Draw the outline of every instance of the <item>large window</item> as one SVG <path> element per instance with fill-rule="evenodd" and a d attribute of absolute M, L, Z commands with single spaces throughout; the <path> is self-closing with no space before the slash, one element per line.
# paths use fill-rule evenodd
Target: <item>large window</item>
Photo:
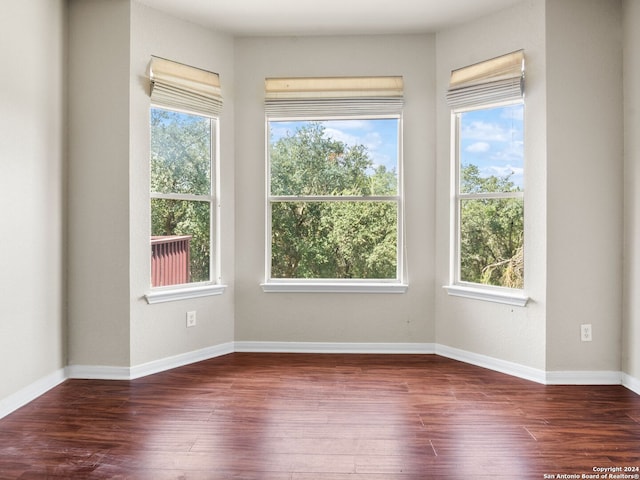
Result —
<path fill-rule="evenodd" d="M 151 108 L 151 223 L 152 287 L 211 281 L 212 268 L 212 236 L 213 194 L 212 155 L 217 121 L 213 118 L 160 108 Z"/>
<path fill-rule="evenodd" d="M 447 291 L 451 294 L 524 306 L 528 299 L 524 294 L 525 280 L 525 254 L 524 125 L 524 52 L 521 50 L 452 71 L 447 99 L 452 111 L 452 193 L 451 276 Z"/>
<path fill-rule="evenodd" d="M 397 102 L 392 111 L 382 106 L 375 115 L 376 107 L 366 106 L 364 114 L 354 115 L 358 108 L 346 108 L 338 101 L 314 110 L 317 104 L 308 109 L 298 110 L 300 103 L 267 109 L 267 176 L 267 283 L 289 283 L 330 282 L 334 284 L 359 282 L 400 283 L 402 279 L 401 123 L 401 102 Z M 356 104 L 363 99 L 355 98 Z"/>
<path fill-rule="evenodd" d="M 224 286 L 216 284 L 219 278 L 215 252 L 216 236 L 216 155 L 218 151 L 218 118 L 223 105 L 218 74 L 153 56 L 149 66 L 151 100 L 150 115 L 150 251 L 151 261 L 150 284 L 152 291 L 145 296 L 150 303 L 222 293 Z"/>
<path fill-rule="evenodd" d="M 518 289 L 524 288 L 524 184 L 523 179 L 524 167 L 523 104 L 517 104 L 455 113 L 455 135 L 457 139 L 456 170 L 456 224 L 457 228 L 456 263 L 456 279 L 460 282 Z"/>
<path fill-rule="evenodd" d="M 357 119 L 334 121 L 269 121 L 270 211 L 271 236 L 270 241 L 271 258 L 270 273 L 272 279 L 398 279 L 398 231 L 400 202 L 398 175 L 398 152 L 399 118 Z"/>

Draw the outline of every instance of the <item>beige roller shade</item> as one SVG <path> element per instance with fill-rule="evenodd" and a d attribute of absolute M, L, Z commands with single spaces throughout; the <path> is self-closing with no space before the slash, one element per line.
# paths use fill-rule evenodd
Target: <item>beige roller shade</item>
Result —
<path fill-rule="evenodd" d="M 219 78 L 218 74 L 172 61 L 157 57 L 152 57 L 149 67 L 149 75 L 151 83 L 151 100 L 159 105 L 182 109 L 210 116 L 217 116 L 221 112 L 223 103 Z"/>
<path fill-rule="evenodd" d="M 265 108 L 267 115 L 297 117 L 362 115 L 369 114 L 401 114 L 403 103 L 403 78 L 399 76 L 382 76 L 380 77 L 315 77 L 293 78 L 266 78 L 265 83 Z"/>
<path fill-rule="evenodd" d="M 449 89 L 447 93 L 448 104 L 453 108 L 461 108 L 497 102 L 522 99 L 524 92 L 524 51 L 521 50 L 455 70 L 451 72 Z"/>

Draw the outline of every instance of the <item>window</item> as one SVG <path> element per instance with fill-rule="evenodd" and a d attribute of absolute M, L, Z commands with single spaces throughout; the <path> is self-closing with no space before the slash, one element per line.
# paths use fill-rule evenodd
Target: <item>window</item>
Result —
<path fill-rule="evenodd" d="M 217 123 L 215 119 L 192 114 L 154 107 L 151 111 L 151 225 L 152 287 L 211 281 L 212 265 L 212 219 L 214 201 L 212 183 L 212 147 L 215 143 Z"/>
<path fill-rule="evenodd" d="M 455 113 L 457 145 L 456 185 L 457 241 L 457 279 L 462 282 L 518 289 L 524 288 L 524 259 L 523 250 L 524 228 L 523 137 L 523 104 L 518 104 Z"/>
<path fill-rule="evenodd" d="M 451 284 L 446 288 L 450 294 L 466 296 L 523 306 L 528 300 L 524 295 L 525 266 L 524 261 L 524 148 L 523 55 L 521 51 L 453 72 L 448 99 L 452 109 L 452 135 L 453 141 L 452 162 L 452 238 Z"/>
<path fill-rule="evenodd" d="M 267 83 L 267 258 L 265 290 L 283 290 L 282 285 L 297 285 L 294 290 L 325 290 L 348 291 L 348 285 L 400 285 L 402 281 L 401 111 L 401 96 L 390 99 L 388 90 L 382 100 L 375 80 L 356 78 L 348 88 L 344 88 L 345 79 L 316 79 L 311 94 L 303 83 L 310 79 L 286 80 L 289 96 L 283 95 L 269 102 L 269 96 L 276 88 L 274 83 Z M 391 83 L 396 93 L 398 80 L 394 78 Z M 366 95 L 361 92 L 366 84 Z"/>
<path fill-rule="evenodd" d="M 222 104 L 217 74 L 158 58 L 153 56 L 150 66 L 151 90 L 150 125 L 150 220 L 151 228 L 150 249 L 151 261 L 150 284 L 152 290 L 146 297 L 149 303 L 222 293 L 222 286 L 214 285 L 218 277 L 215 252 L 216 238 L 216 194 L 215 156 L 218 150 L 218 117 Z"/>

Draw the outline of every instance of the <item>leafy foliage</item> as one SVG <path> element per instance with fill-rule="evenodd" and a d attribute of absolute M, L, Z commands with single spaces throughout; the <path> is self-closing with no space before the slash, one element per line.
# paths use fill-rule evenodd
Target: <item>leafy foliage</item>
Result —
<path fill-rule="evenodd" d="M 305 200 L 301 198 L 272 202 L 272 245 L 271 274 L 273 278 L 395 278 L 397 267 L 397 206 L 395 201 L 365 200 L 369 196 L 395 196 L 397 191 L 397 179 L 395 171 L 387 171 L 384 166 L 374 166 L 363 145 L 350 146 L 326 136 L 324 124 L 310 121 L 293 133 L 272 143 L 270 148 L 271 194 L 275 196 L 329 196 L 342 197 L 332 201 Z"/>
<path fill-rule="evenodd" d="M 521 198 L 485 199 L 462 199 L 460 210 L 460 237 L 461 281 L 513 288 L 523 288 L 524 282 L 523 234 L 524 230 L 524 206 Z M 461 174 L 461 190 L 467 193 L 481 193 L 518 191 L 517 187 L 510 181 L 509 176 L 501 177 L 491 176 L 482 178 L 476 165 L 471 164 L 463 167 Z"/>
<path fill-rule="evenodd" d="M 203 117 L 155 108 L 151 110 L 151 191 L 156 193 L 178 194 L 209 195 L 211 186 L 211 119 Z M 151 205 L 152 236 L 173 235 L 191 235 L 190 250 L 190 260 L 191 282 L 207 281 L 210 277 L 210 268 L 211 208 L 208 200 L 187 200 L 171 198 L 152 198 Z"/>

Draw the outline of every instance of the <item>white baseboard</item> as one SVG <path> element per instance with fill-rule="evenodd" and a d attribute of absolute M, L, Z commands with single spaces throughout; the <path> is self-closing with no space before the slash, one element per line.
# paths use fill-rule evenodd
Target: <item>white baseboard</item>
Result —
<path fill-rule="evenodd" d="M 546 371 L 545 384 L 550 385 L 622 385 L 622 373 L 618 371 Z"/>
<path fill-rule="evenodd" d="M 194 363 L 229 354 L 234 352 L 234 345 L 232 341 L 224 344 L 217 345 L 194 351 L 185 353 L 135 366 L 131 368 L 130 379 L 138 378 Z"/>
<path fill-rule="evenodd" d="M 130 380 L 130 368 L 127 367 L 92 365 L 70 365 L 65 368 L 66 376 L 69 379 L 89 379 L 112 380 Z"/>
<path fill-rule="evenodd" d="M 542 384 L 551 385 L 622 385 L 640 395 L 640 381 L 623 373 L 614 371 L 566 371 L 550 372 L 495 358 L 443 345 L 431 343 L 368 343 L 316 342 L 244 342 L 235 342 L 234 352 L 273 353 L 332 353 L 411 354 L 434 354 L 527 380 Z"/>
<path fill-rule="evenodd" d="M 622 377 L 622 385 L 640 396 L 640 379 L 631 376 L 623 372 Z"/>
<path fill-rule="evenodd" d="M 531 381 L 543 384 L 545 383 L 545 371 L 515 363 L 451 347 L 437 344 L 435 353 L 438 355 L 491 370 L 506 374 Z"/>
<path fill-rule="evenodd" d="M 272 353 L 336 353 L 349 354 L 353 353 L 366 354 L 431 354 L 435 353 L 435 346 L 431 343 L 358 343 L 326 342 L 249 342 L 241 341 L 235 343 L 235 352 Z"/>
<path fill-rule="evenodd" d="M 546 371 L 466 351 L 442 345 L 436 345 L 436 354 L 467 363 L 546 385 L 623 385 L 635 392 L 640 394 L 640 383 L 636 378 L 634 390 L 633 377 L 627 376 L 628 380 L 624 381 L 625 375 L 618 371 Z"/>
<path fill-rule="evenodd" d="M 232 353 L 235 350 L 232 342 L 227 343 L 156 360 L 151 362 L 131 367 L 103 366 L 70 365 L 66 369 L 67 378 L 82 379 L 125 380 L 130 380 L 161 372 L 193 363 Z"/>
<path fill-rule="evenodd" d="M 129 380 L 145 376 L 234 352 L 234 344 L 230 342 L 225 344 L 218 345 L 154 361 L 133 367 L 76 365 L 71 365 L 57 371 L 37 381 L 9 396 L 0 400 L 0 419 L 9 414 L 55 387 L 67 379 L 92 379 L 115 380 Z"/>
<path fill-rule="evenodd" d="M 0 400 L 0 419 L 32 401 L 56 386 L 63 382 L 66 378 L 64 369 L 59 369 L 9 396 Z"/>

